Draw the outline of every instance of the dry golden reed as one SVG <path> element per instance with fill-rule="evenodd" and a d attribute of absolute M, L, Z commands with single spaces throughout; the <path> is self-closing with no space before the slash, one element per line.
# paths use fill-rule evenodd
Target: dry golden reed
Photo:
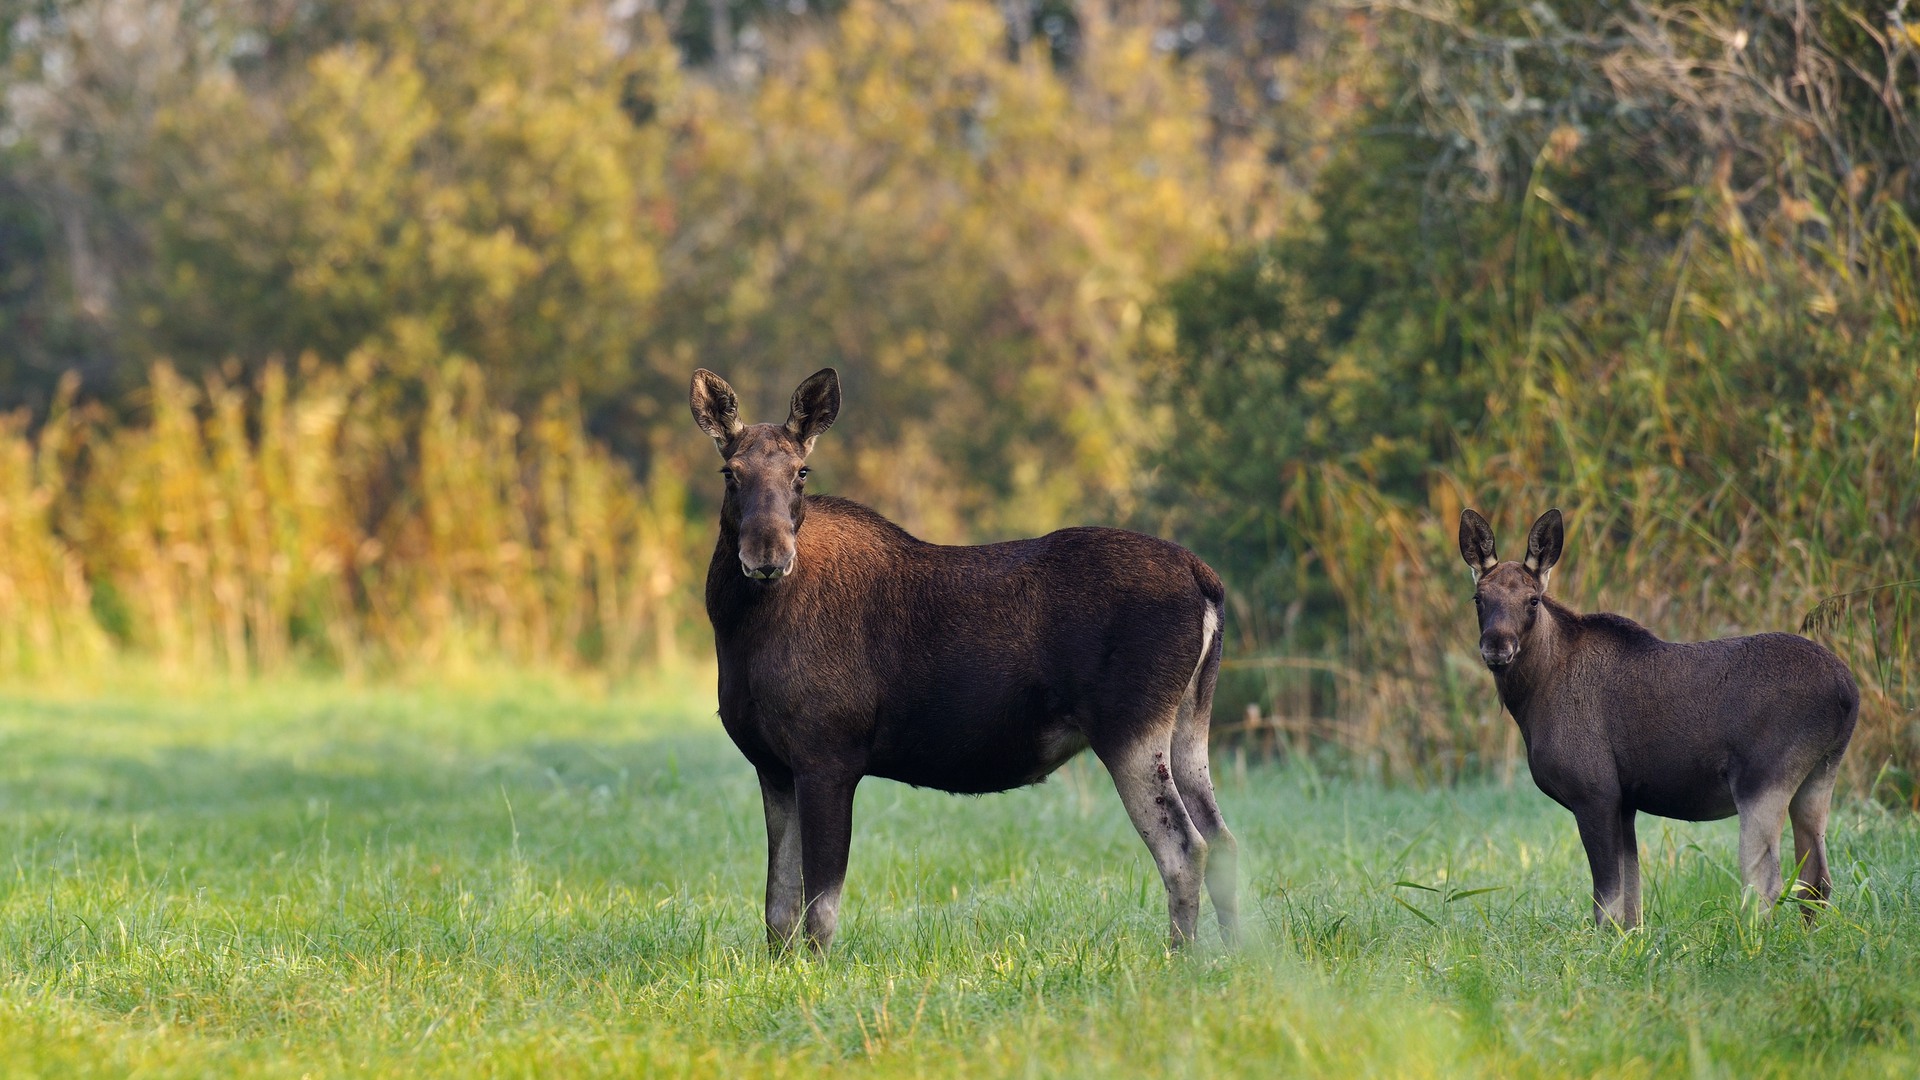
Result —
<path fill-rule="evenodd" d="M 476 368 L 452 361 L 421 380 L 415 406 L 363 356 L 342 368 L 306 363 L 296 379 L 276 365 L 244 387 L 215 376 L 194 385 L 163 363 L 153 366 L 136 422 L 111 423 L 102 411 L 58 407 L 36 434 L 17 415 L 0 426 L 0 669 L 14 674 L 73 669 L 111 655 L 114 641 L 174 672 L 245 674 L 309 663 L 352 670 L 508 661 L 519 665 L 627 669 L 673 655 L 678 623 L 689 617 L 690 560 L 682 487 L 671 478 L 645 485 L 587 436 L 578 408 L 566 394 L 549 398 L 529 424 L 491 404 Z"/>

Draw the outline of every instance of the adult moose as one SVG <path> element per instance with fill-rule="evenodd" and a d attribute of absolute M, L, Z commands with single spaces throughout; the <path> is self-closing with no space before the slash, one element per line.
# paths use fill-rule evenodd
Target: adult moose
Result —
<path fill-rule="evenodd" d="M 1739 856 L 1744 883 L 1769 905 L 1783 892 L 1779 848 L 1784 819 L 1791 816 L 1800 887 L 1815 900 L 1826 900 L 1831 890 L 1824 834 L 1836 773 L 1855 724 L 1859 693 L 1849 669 L 1831 652 L 1802 637 L 1776 633 L 1692 643 L 1667 643 L 1632 621 L 1614 614 L 1579 614 L 1546 595 L 1548 578 L 1563 549 L 1563 521 L 1557 508 L 1541 516 L 1530 530 L 1524 562 L 1498 561 L 1492 530 L 1484 518 L 1469 508 L 1460 517 L 1459 548 L 1475 578 L 1481 654 L 1525 741 L 1532 777 L 1543 792 L 1573 812 L 1591 868 L 1595 922 L 1634 927 L 1641 921 L 1636 812 L 1699 822 L 1740 815 Z"/>
<path fill-rule="evenodd" d="M 833 938 L 847 862 L 856 785 L 868 775 L 959 793 L 997 792 L 1039 782 L 1088 745 L 1107 766 L 1128 814 L 1152 853 L 1166 887 L 1173 945 L 1195 938 L 1202 875 L 1225 937 L 1236 935 L 1235 845 L 1216 803 L 1208 768 L 1209 708 L 1221 657 L 1222 584 L 1199 558 L 1172 543 L 1117 529 L 1073 528 L 1032 539 L 980 546 L 942 546 L 920 541 L 868 508 L 844 499 L 803 494 L 808 455 L 837 416 L 841 399 L 837 373 L 828 367 L 798 385 L 785 424 L 743 424 L 733 388 L 705 368 L 692 376 L 691 412 L 725 460 L 726 489 L 705 594 L 718 654 L 720 716 L 731 738 L 758 771 L 768 829 L 766 926 L 776 948 L 793 942 L 802 922 L 812 948 L 824 953 Z"/>

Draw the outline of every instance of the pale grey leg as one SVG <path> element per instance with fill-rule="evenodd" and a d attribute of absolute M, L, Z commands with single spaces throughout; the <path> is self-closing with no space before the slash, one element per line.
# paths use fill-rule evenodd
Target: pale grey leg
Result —
<path fill-rule="evenodd" d="M 1785 790 L 1775 789 L 1757 793 L 1738 801 L 1740 828 L 1739 856 L 1743 881 L 1763 905 L 1770 906 L 1780 897 L 1783 885 L 1780 864 L 1780 842 L 1787 815 L 1791 793 Z"/>
<path fill-rule="evenodd" d="M 1825 837 L 1832 793 L 1837 775 L 1838 757 L 1821 765 L 1802 784 L 1789 805 L 1795 841 L 1795 856 L 1799 867 L 1797 891 L 1811 899 L 1824 902 L 1831 897 L 1831 880 Z M 1808 918 L 1813 918 L 1813 908 L 1805 910 Z"/>
<path fill-rule="evenodd" d="M 1126 746 L 1096 750 L 1112 776 L 1121 799 L 1135 827 L 1151 851 L 1168 893 L 1171 945 L 1176 948 L 1195 940 L 1200 886 L 1207 858 L 1208 844 L 1194 825 L 1173 779 L 1171 764 L 1171 724 Z"/>
<path fill-rule="evenodd" d="M 1198 714 L 1190 696 L 1183 704 L 1171 745 L 1173 778 L 1186 812 L 1206 844 L 1205 875 L 1206 889 L 1213 902 L 1224 940 L 1231 944 L 1238 940 L 1239 926 L 1237 903 L 1237 844 L 1218 806 L 1210 774 L 1208 736 L 1209 718 Z"/>

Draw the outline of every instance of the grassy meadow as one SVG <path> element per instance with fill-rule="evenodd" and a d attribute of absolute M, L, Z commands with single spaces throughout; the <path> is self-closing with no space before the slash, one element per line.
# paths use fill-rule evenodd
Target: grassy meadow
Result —
<path fill-rule="evenodd" d="M 0 1075 L 1005 1074 L 1914 1076 L 1920 990 L 1920 363 L 1920 28 L 1905 6 L 1850 0 L 1249 0 L 1245 3 L 401 1 L 37 0 L 0 11 L 0 864 Z M 1167 956 L 1162 885 L 1097 764 L 1079 761 L 1039 789 L 970 801 L 870 780 L 859 799 L 849 890 L 833 958 L 768 957 L 758 928 L 764 842 L 755 779 L 717 726 L 700 590 L 722 489 L 712 448 L 686 415 L 689 374 L 710 366 L 740 389 L 746 420 L 781 420 L 797 380 L 829 363 L 842 372 L 846 405 L 812 461 L 814 492 L 857 498 L 929 541 L 977 544 L 1087 523 L 1141 528 L 1194 549 L 1228 585 L 1216 743 L 1224 809 L 1241 840 L 1250 943 Z M 1534 790 L 1473 642 L 1456 529 L 1463 506 L 1487 512 L 1508 557 L 1548 506 L 1564 510 L 1570 539 L 1554 591 L 1579 609 L 1619 611 L 1674 640 L 1805 629 L 1853 666 L 1863 702 L 1833 830 L 1838 908 L 1816 926 L 1740 908 L 1733 824 L 1644 823 L 1649 927 L 1623 935 L 1587 925 L 1587 872 L 1570 817 Z"/>
<path fill-rule="evenodd" d="M 1811 929 L 1787 912 L 1763 918 L 1738 906 L 1734 825 L 1642 822 L 1649 928 L 1622 935 L 1586 925 L 1586 871 L 1570 818 L 1519 776 L 1423 793 L 1226 756 L 1216 763 L 1223 804 L 1241 840 L 1250 943 L 1229 953 L 1212 936 L 1186 956 L 1165 954 L 1162 889 L 1097 763 L 1077 760 L 1045 786 L 972 800 L 871 780 L 861 789 L 842 936 L 830 960 L 768 957 L 758 927 L 763 843 L 754 778 L 713 719 L 709 674 L 697 671 L 622 690 L 506 677 L 431 688 L 285 679 L 183 688 L 152 677 L 89 691 L 13 691 L 0 701 L 0 826 L 8 861 L 0 891 L 0 1055 L 10 1075 L 621 1075 L 1010 1074 L 1661 1076 L 1912 1075 L 1920 1009 L 1920 823 L 1866 801 L 1845 802 L 1833 822 L 1838 909 Z"/>

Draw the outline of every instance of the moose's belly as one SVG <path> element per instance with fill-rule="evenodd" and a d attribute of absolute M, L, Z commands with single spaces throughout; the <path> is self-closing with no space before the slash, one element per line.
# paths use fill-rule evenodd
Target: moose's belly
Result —
<path fill-rule="evenodd" d="M 1715 820 L 1734 815 L 1736 808 L 1728 775 L 1728 750 L 1721 740 L 1701 737 L 1691 724 L 1678 731 L 1657 732 L 1661 737 L 1622 738 L 1617 733 L 1611 749 L 1624 805 L 1636 811 L 1677 820 L 1702 821 Z"/>
<path fill-rule="evenodd" d="M 1684 775 L 1653 777 L 1638 783 L 1622 783 L 1622 795 L 1626 806 L 1636 811 L 1677 820 L 1706 821 L 1723 819 L 1734 815 L 1737 811 L 1731 789 L 1724 776 L 1711 771 L 1703 770 Z"/>
<path fill-rule="evenodd" d="M 1558 744 L 1542 741 L 1529 748 L 1529 765 L 1538 788 L 1574 813 L 1613 808 L 1616 792 L 1620 806 L 1637 812 L 1680 820 L 1705 821 L 1731 817 L 1736 811 L 1722 756 L 1690 747 L 1668 747 L 1659 752 L 1620 755 L 1601 742 Z"/>
<path fill-rule="evenodd" d="M 962 794 L 980 794 L 1010 790 L 1041 781 L 1089 744 L 1083 732 L 1066 720 L 1050 720 L 1039 723 L 997 724 L 920 731 L 910 738 L 887 740 L 891 744 L 877 748 L 867 767 L 870 774 L 918 786 Z"/>

